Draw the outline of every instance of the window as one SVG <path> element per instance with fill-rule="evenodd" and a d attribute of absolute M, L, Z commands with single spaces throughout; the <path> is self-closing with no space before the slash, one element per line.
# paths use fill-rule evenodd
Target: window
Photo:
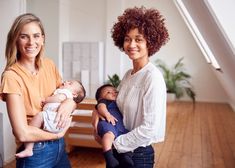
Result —
<path fill-rule="evenodd" d="M 221 69 L 217 61 L 209 47 L 207 43 L 200 32 L 197 26 L 190 15 L 190 14 L 182 1 L 183 0 L 175 0 L 175 3 L 182 16 L 191 32 L 195 40 L 202 52 L 207 62 L 213 66 L 216 70 L 220 70 L 221 72 Z"/>

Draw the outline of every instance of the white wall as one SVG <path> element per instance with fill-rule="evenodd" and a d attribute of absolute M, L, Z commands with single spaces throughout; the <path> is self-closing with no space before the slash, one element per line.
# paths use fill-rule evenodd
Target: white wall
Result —
<path fill-rule="evenodd" d="M 60 72 L 62 75 L 62 70 L 63 60 L 62 56 L 63 51 L 62 50 L 62 46 L 64 41 L 69 41 L 69 35 L 70 29 L 69 31 L 70 21 L 70 3 L 69 1 L 59 0 L 59 32 L 59 37 L 58 35 L 59 43 L 59 50 L 58 57 L 59 55 L 58 65 Z"/>
<path fill-rule="evenodd" d="M 23 0 L 1 0 L 0 3 L 0 18 L 1 22 L 0 31 L 0 71 L 1 74 L 5 66 L 5 49 L 7 34 L 15 18 L 24 11 L 25 7 L 24 5 L 25 5 Z M 15 148 L 16 150 L 15 144 L 15 140 L 12 134 L 11 128 L 7 114 L 5 103 L 1 101 L 0 104 L 0 112 L 3 120 L 0 124 L 1 129 L 0 130 L 2 135 L 0 139 L 2 142 L 3 146 L 0 146 L 0 152 L 3 158 L 4 162 L 7 162 L 14 158 Z"/>
<path fill-rule="evenodd" d="M 116 73 L 117 74 L 121 76 L 123 76 L 128 66 L 129 69 L 128 63 L 126 66 L 124 59 L 127 57 L 123 57 L 123 55 L 118 48 L 113 45 L 114 43 L 111 37 L 111 30 L 113 25 L 116 21 L 117 16 L 119 16 L 123 11 L 123 4 L 124 4 L 123 0 L 115 1 L 110 1 L 108 0 L 106 4 L 106 45 L 105 54 L 106 52 L 105 59 L 105 77 L 107 80 L 107 76 L 109 75 L 111 76 Z"/>
<path fill-rule="evenodd" d="M 49 0 L 51 1 L 45 0 L 27 0 L 27 12 L 30 12 L 36 14 L 41 20 L 43 24 L 45 30 L 46 36 L 46 44 L 45 42 L 46 50 L 46 55 L 52 59 L 57 64 L 55 65 L 59 65 L 60 56 L 59 51 L 60 53 L 59 28 L 59 9 L 60 1 L 56 0 Z"/>
<path fill-rule="evenodd" d="M 231 18 L 235 18 L 234 6 L 235 4 L 234 0 L 224 0 L 222 4 L 220 0 L 204 0 L 206 5 L 208 6 L 208 8 L 213 15 L 213 16 L 215 20 L 222 32 L 228 43 L 233 51 L 234 55 L 235 53 L 235 24 L 231 24 Z M 231 12 L 226 12 L 226 11 L 230 11 Z"/>
<path fill-rule="evenodd" d="M 221 34 L 223 34 L 222 39 L 220 42 L 225 45 L 222 48 L 221 43 L 214 47 L 217 52 L 216 51 L 217 58 L 219 58 L 223 65 L 223 69 L 221 69 L 225 72 L 223 74 L 219 74 L 217 73 L 219 77 L 222 84 L 223 84 L 226 91 L 230 99 L 229 102 L 235 112 L 235 95 L 230 90 L 234 90 L 235 82 L 235 78 L 233 73 L 235 70 L 235 24 L 231 23 L 231 18 L 235 18 L 235 13 L 233 8 L 235 5 L 235 1 L 231 0 L 227 0 L 222 3 L 218 0 L 204 0 L 204 1 L 212 16 L 216 24 L 217 24 Z M 213 39 L 213 43 L 217 41 Z M 217 51 L 220 49 L 220 52 Z M 216 32 L 216 34 L 220 34 L 218 33 Z M 226 57 L 226 59 L 223 58 Z"/>
<path fill-rule="evenodd" d="M 83 42 L 92 41 L 103 41 L 104 43 L 106 30 L 105 24 L 106 20 L 106 0 L 101 0 L 97 1 L 91 0 L 70 0 L 70 25 L 69 29 L 70 37 L 69 41 L 85 41 Z"/>

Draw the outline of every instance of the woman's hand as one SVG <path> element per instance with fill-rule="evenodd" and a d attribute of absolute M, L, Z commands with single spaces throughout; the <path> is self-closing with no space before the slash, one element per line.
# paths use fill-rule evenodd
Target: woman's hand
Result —
<path fill-rule="evenodd" d="M 57 127 L 58 128 L 65 128 L 67 121 L 70 117 L 73 111 L 77 108 L 77 104 L 71 99 L 66 99 L 66 100 L 62 102 L 57 111 L 57 114 L 55 119 L 55 123 L 58 122 Z"/>
<path fill-rule="evenodd" d="M 66 133 L 70 126 L 72 121 L 72 117 L 71 116 L 67 119 L 66 124 L 63 130 L 64 131 L 62 131 L 58 133 L 57 134 L 57 139 L 59 139 L 63 137 L 64 137 L 65 133 Z"/>

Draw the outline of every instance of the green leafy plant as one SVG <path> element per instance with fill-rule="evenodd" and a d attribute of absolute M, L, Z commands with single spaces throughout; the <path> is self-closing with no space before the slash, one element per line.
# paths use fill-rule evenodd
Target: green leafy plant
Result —
<path fill-rule="evenodd" d="M 108 79 L 107 83 L 111 84 L 115 87 L 117 88 L 121 81 L 118 75 L 116 74 L 112 75 L 114 76 L 109 76 L 108 74 Z"/>
<path fill-rule="evenodd" d="M 191 98 L 194 103 L 196 95 L 191 84 L 189 80 L 192 77 L 187 73 L 185 71 L 183 62 L 183 58 L 182 56 L 172 68 L 169 68 L 163 61 L 158 59 L 158 60 L 155 61 L 157 67 L 159 67 L 163 74 L 165 81 L 168 93 L 174 93 L 178 99 L 184 95 L 185 93 Z"/>

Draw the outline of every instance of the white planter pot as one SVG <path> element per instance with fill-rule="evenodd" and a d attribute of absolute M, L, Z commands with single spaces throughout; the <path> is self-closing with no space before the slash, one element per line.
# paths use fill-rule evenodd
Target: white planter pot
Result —
<path fill-rule="evenodd" d="M 174 102 L 176 98 L 176 95 L 173 93 L 167 93 L 167 102 Z"/>

